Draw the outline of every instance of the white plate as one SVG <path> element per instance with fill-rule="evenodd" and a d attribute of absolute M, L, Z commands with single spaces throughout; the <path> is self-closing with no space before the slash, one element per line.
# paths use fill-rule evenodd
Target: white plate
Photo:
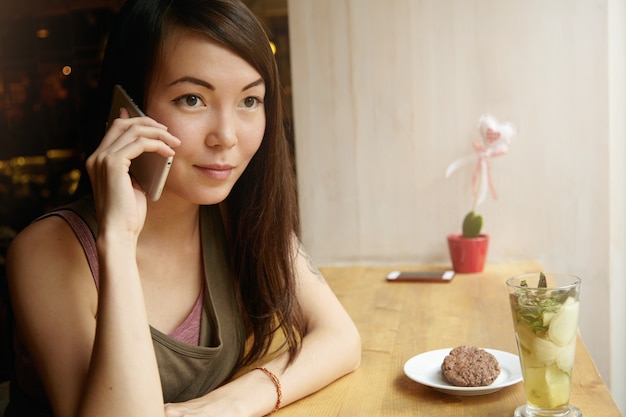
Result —
<path fill-rule="evenodd" d="M 445 358 L 453 348 L 447 348 L 426 352 L 413 357 L 406 362 L 404 366 L 404 372 L 410 379 L 444 393 L 449 394 L 465 396 L 473 396 L 489 394 L 498 391 L 503 388 L 517 383 L 522 381 L 522 376 L 520 364 L 518 356 L 510 353 L 497 350 L 485 349 L 484 350 L 494 355 L 500 364 L 501 371 L 499 376 L 493 383 L 488 386 L 476 387 L 460 387 L 450 384 L 445 378 L 441 370 L 441 366 Z"/>

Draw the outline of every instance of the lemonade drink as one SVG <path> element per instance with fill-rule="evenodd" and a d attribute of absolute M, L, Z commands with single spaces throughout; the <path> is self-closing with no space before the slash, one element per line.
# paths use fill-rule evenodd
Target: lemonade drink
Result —
<path fill-rule="evenodd" d="M 546 278 L 543 274 L 529 274 L 507 280 L 510 302 L 515 332 L 521 364 L 528 407 L 527 413 L 522 415 L 570 415 L 568 406 L 570 394 L 572 372 L 574 361 L 579 313 L 579 295 L 580 281 L 577 277 L 567 276 L 550 276 Z"/>

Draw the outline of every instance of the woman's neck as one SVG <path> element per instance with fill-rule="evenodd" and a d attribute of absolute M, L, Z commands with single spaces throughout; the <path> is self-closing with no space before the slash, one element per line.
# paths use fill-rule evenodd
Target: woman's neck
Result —
<path fill-rule="evenodd" d="M 176 201 L 162 199 L 157 202 L 149 202 L 145 223 L 139 239 L 159 240 L 164 239 L 168 240 L 170 244 L 177 242 L 182 243 L 196 237 L 199 230 L 199 216 L 200 206 L 186 202 Z"/>

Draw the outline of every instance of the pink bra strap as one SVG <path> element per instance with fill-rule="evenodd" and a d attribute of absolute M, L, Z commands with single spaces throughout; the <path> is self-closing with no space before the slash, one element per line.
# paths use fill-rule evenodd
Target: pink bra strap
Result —
<path fill-rule="evenodd" d="M 204 287 L 200 292 L 200 293 L 192 310 L 184 321 L 174 330 L 169 335 L 169 336 L 180 341 L 193 345 L 198 345 L 200 340 L 200 331 L 201 319 L 204 296 L 203 297 Z"/>

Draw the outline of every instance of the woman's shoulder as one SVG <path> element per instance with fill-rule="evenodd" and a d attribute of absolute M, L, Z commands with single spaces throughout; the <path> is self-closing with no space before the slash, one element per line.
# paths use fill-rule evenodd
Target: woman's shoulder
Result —
<path fill-rule="evenodd" d="M 38 254 L 42 255 L 57 251 L 63 251 L 66 247 L 78 242 L 69 224 L 62 217 L 51 215 L 40 218 L 26 226 L 13 240 L 9 248 L 9 253 L 16 251 L 28 251 L 35 255 Z"/>
<path fill-rule="evenodd" d="M 81 275 L 90 270 L 81 245 L 76 235 L 70 226 L 63 218 L 56 216 L 47 216 L 32 223 L 25 228 L 14 238 L 9 247 L 6 260 L 7 274 L 9 281 L 13 281 L 12 285 L 34 285 L 46 287 L 50 285 L 58 284 L 57 279 L 64 279 L 67 283 L 71 277 Z"/>
<path fill-rule="evenodd" d="M 58 254 L 65 254 L 60 258 L 64 258 L 71 254 L 71 249 L 81 249 L 81 244 L 76 235 L 76 226 L 69 225 L 75 218 L 74 223 L 81 221 L 90 228 L 95 221 L 95 212 L 92 201 L 88 198 L 82 198 L 71 203 L 53 210 L 36 219 L 22 230 L 13 240 L 9 248 L 9 254 L 20 255 L 27 254 L 31 259 L 44 258 Z M 65 214 L 72 212 L 73 216 Z"/>
<path fill-rule="evenodd" d="M 64 220 L 56 216 L 47 216 L 36 220 L 28 225 L 21 231 L 17 235 L 13 240 L 10 247 L 21 246 L 32 246 L 34 249 L 41 246 L 45 246 L 52 241 L 59 239 L 60 235 L 71 233 L 71 230 Z"/>

